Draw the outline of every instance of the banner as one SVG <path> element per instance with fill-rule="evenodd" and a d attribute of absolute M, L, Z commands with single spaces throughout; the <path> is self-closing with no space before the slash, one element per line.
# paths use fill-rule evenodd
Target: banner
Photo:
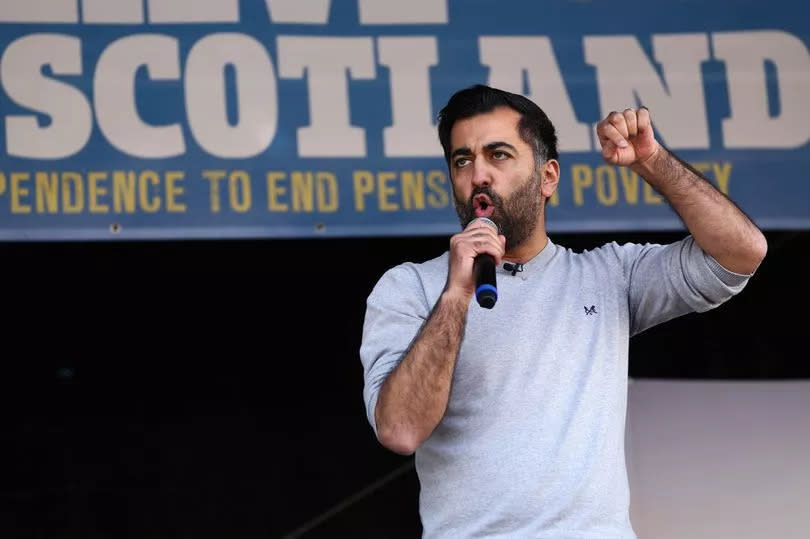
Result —
<path fill-rule="evenodd" d="M 0 19 L 0 240 L 316 237 L 452 234 L 459 230 L 448 173 L 436 132 L 436 114 L 456 90 L 479 82 L 524 94 L 542 106 L 558 129 L 562 181 L 546 213 L 549 232 L 681 229 L 681 221 L 662 198 L 630 170 L 605 165 L 593 129 L 611 111 L 647 105 L 660 141 L 699 170 L 763 228 L 810 228 L 810 9 L 805 4 L 779 0 L 763 5 L 737 0 L 720 4 L 667 0 L 652 4 L 635 0 L 543 2 L 532 0 L 125 0 L 1 0 Z"/>

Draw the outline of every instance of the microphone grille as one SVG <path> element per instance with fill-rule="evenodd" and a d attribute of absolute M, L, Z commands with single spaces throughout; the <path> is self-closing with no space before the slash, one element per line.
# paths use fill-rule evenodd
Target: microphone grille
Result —
<path fill-rule="evenodd" d="M 472 222 L 476 221 L 480 221 L 483 222 L 494 229 L 497 232 L 499 232 L 499 228 L 497 224 L 491 220 L 485 217 L 476 217 Z"/>

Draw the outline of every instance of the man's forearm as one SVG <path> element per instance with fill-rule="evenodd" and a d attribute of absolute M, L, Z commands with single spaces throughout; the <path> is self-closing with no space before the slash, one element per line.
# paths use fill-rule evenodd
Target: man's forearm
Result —
<path fill-rule="evenodd" d="M 452 378 L 464 331 L 469 299 L 443 294 L 437 302 L 431 314 L 412 343 L 403 360 L 387 378 L 380 391 L 375 412 L 379 438 L 382 444 L 394 451 L 404 454 L 411 454 L 430 435 L 445 413 L 448 401 Z"/>
<path fill-rule="evenodd" d="M 633 170 L 641 176 L 666 199 L 680 216 L 700 247 L 727 269 L 736 273 L 750 274 L 759 266 L 767 251 L 766 240 L 754 223 L 732 202 L 695 169 L 661 146 L 656 153 L 644 162 L 633 166 Z"/>

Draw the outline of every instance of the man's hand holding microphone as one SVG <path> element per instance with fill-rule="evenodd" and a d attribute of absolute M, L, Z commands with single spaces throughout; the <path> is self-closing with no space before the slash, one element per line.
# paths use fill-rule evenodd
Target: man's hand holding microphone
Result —
<path fill-rule="evenodd" d="M 505 236 L 498 234 L 498 226 L 488 218 L 480 217 L 472 220 L 462 232 L 453 236 L 450 241 L 449 270 L 445 293 L 468 300 L 471 296 L 475 295 L 480 305 L 486 308 L 492 308 L 497 298 L 497 292 L 495 284 L 495 268 L 500 264 L 505 252 Z"/>

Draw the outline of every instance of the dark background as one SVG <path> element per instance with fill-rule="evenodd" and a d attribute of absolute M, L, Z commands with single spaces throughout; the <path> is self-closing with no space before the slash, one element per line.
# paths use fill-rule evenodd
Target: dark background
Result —
<path fill-rule="evenodd" d="M 3 302 L 0 455 L 0 536 L 4 538 L 115 538 L 418 537 L 418 484 L 410 458 L 397 456 L 378 445 L 366 421 L 362 397 L 362 371 L 358 354 L 366 297 L 384 269 L 406 260 L 419 261 L 438 256 L 448 245 L 444 237 L 296 240 L 55 243 L 0 243 L 0 296 Z M 639 378 L 774 379 L 810 378 L 810 364 L 805 346 L 810 297 L 807 275 L 810 231 L 766 231 L 770 253 L 742 294 L 711 312 L 685 316 L 647 331 L 631 340 L 630 375 Z M 550 234 L 555 242 L 580 251 L 609 241 L 666 242 L 681 238 L 681 232 L 574 235 Z"/>

